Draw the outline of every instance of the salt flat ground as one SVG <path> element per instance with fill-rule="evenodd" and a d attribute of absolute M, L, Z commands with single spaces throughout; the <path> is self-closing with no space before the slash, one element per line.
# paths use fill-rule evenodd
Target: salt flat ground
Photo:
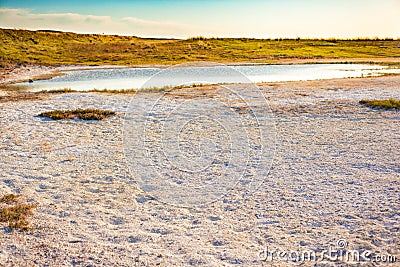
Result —
<path fill-rule="evenodd" d="M 175 266 L 227 266 L 241 264 L 245 266 L 282 266 L 279 260 L 260 262 L 258 252 L 264 248 L 302 251 L 308 249 L 319 252 L 335 245 L 338 239 L 346 239 L 348 249 L 370 250 L 376 253 L 400 255 L 400 198 L 400 115 L 399 111 L 374 110 L 357 104 L 360 99 L 375 99 L 400 98 L 400 76 L 389 77 L 266 84 L 260 86 L 273 112 L 276 130 L 276 148 L 272 167 L 262 186 L 250 194 L 244 194 L 238 186 L 219 200 L 211 204 L 187 208 L 171 206 L 152 199 L 141 191 L 127 167 L 123 149 L 123 116 L 132 96 L 111 94 L 79 93 L 57 95 L 50 98 L 31 102 L 6 102 L 0 104 L 1 161 L 0 194 L 19 193 L 39 206 L 30 221 L 35 232 L 9 232 L 6 226 L 0 229 L 0 265 L 9 266 Z M 103 121 L 51 121 L 35 116 L 46 109 L 97 108 L 116 110 L 119 115 Z M 170 93 L 177 98 L 200 93 L 202 99 L 212 96 L 212 90 L 187 89 Z M 146 101 L 155 97 L 150 93 L 134 95 Z M 322 265 L 344 265 L 343 261 L 326 261 Z M 306 266 L 316 264 L 307 261 Z"/>

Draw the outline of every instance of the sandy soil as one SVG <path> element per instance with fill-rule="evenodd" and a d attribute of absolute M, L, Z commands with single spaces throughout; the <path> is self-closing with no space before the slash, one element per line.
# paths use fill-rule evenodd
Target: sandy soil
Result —
<path fill-rule="evenodd" d="M 13 64 L 8 66 L 1 69 L 0 72 L 0 85 L 6 85 L 12 83 L 20 82 L 24 82 L 33 79 L 47 79 L 57 74 L 58 70 L 58 67 L 41 65 L 21 64 Z"/>
<path fill-rule="evenodd" d="M 242 186 L 237 186 L 227 195 L 212 204 L 188 208 L 176 207 L 156 201 L 139 189 L 134 174 L 129 172 L 123 150 L 123 132 L 124 114 L 133 96 L 90 93 L 78 93 L 58 95 L 43 100 L 0 103 L 1 162 L 0 194 L 19 193 L 26 196 L 28 202 L 38 203 L 38 207 L 30 222 L 35 232 L 9 231 L 5 224 L 0 229 L 0 266 L 262 266 L 286 266 L 281 260 L 261 261 L 259 251 L 266 248 L 297 251 L 312 250 L 320 253 L 331 246 L 336 248 L 338 239 L 345 239 L 348 244 L 346 249 L 371 250 L 374 254 L 393 254 L 400 258 L 400 176 L 400 111 L 383 111 L 370 109 L 357 104 L 360 99 L 400 97 L 400 76 L 374 78 L 264 84 L 260 86 L 273 112 L 276 128 L 276 148 L 272 167 L 262 186 L 250 194 L 244 194 Z M 37 117 L 39 113 L 47 110 L 77 108 L 111 109 L 120 112 L 118 116 L 102 121 L 52 121 Z M 213 97 L 213 89 L 205 90 L 190 89 L 172 92 L 172 97 L 204 100 Z M 305 262 L 303 266 L 343 266 L 348 262 L 326 260 L 322 262 Z M 133 97 L 144 103 L 155 99 L 155 93 L 143 93 Z M 367 262 L 365 266 L 377 265 Z"/>
<path fill-rule="evenodd" d="M 117 68 L 124 68 L 127 66 L 105 65 L 97 66 L 75 65 L 63 65 L 57 66 L 47 65 L 25 64 L 13 64 L 6 67 L 0 68 L 0 86 L 9 85 L 7 84 L 22 82 L 26 82 L 30 80 L 38 80 L 49 79 L 56 76 L 62 75 L 66 71 L 73 70 L 94 69 Z"/>

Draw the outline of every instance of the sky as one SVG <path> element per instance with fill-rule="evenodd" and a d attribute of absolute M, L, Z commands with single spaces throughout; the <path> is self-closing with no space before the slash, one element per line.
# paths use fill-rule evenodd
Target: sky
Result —
<path fill-rule="evenodd" d="M 184 38 L 199 36 L 212 37 L 289 38 L 331 38 L 384 37 L 400 38 L 400 0 L 218 0 L 146 0 L 138 1 L 134 0 L 112 1 L 96 0 L 70 0 L 66 1 L 42 0 L 0 0 L 0 28 L 11 28 L 35 30 L 44 29 L 67 31 L 79 33 L 90 33 L 130 35 L 143 37 Z"/>

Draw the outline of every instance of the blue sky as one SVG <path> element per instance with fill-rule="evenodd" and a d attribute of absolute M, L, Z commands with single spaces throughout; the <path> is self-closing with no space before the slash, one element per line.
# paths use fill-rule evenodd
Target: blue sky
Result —
<path fill-rule="evenodd" d="M 133 35 L 148 37 L 166 37 L 185 38 L 193 36 L 246 37 L 264 38 L 287 37 L 321 37 L 325 38 L 334 37 L 344 38 L 365 37 L 400 37 L 400 0 L 247 0 L 205 0 L 185 1 L 181 0 L 113 1 L 88 1 L 76 0 L 62 1 L 0 0 L 0 27 L 6 28 L 43 29 L 49 29 L 87 33 L 99 33 Z"/>

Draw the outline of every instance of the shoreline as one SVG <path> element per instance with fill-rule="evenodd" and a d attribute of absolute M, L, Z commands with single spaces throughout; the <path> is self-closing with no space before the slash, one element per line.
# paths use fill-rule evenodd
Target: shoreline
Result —
<path fill-rule="evenodd" d="M 41 91 L 35 92 L 16 90 L 0 90 L 0 103 L 11 102 L 45 101 L 63 95 L 69 95 L 73 94 L 80 95 L 103 95 L 104 97 L 111 96 L 115 96 L 130 97 L 138 93 L 145 95 L 160 92 L 165 92 L 172 95 L 176 94 L 179 95 L 179 92 L 190 92 L 194 94 L 197 92 L 212 92 L 219 84 L 210 84 L 208 85 L 202 85 L 193 87 L 189 86 L 172 88 L 168 91 L 156 90 L 141 90 L 137 91 L 133 90 L 122 91 L 116 90 L 115 91 L 111 90 L 75 91 L 62 90 L 53 92 L 49 91 Z M 263 82 L 254 84 L 259 88 L 264 90 L 267 88 L 281 89 L 282 88 L 291 88 L 295 91 L 301 88 L 301 90 L 313 90 L 316 88 L 324 89 L 329 87 L 336 88 L 341 88 L 347 91 L 352 90 L 352 87 L 362 88 L 377 87 L 381 85 L 385 87 L 400 83 L 400 74 L 387 75 L 364 77 L 340 78 L 297 81 Z M 227 84 L 231 86 L 242 85 L 244 84 Z M 337 89 L 329 89 L 334 91 Z"/>

